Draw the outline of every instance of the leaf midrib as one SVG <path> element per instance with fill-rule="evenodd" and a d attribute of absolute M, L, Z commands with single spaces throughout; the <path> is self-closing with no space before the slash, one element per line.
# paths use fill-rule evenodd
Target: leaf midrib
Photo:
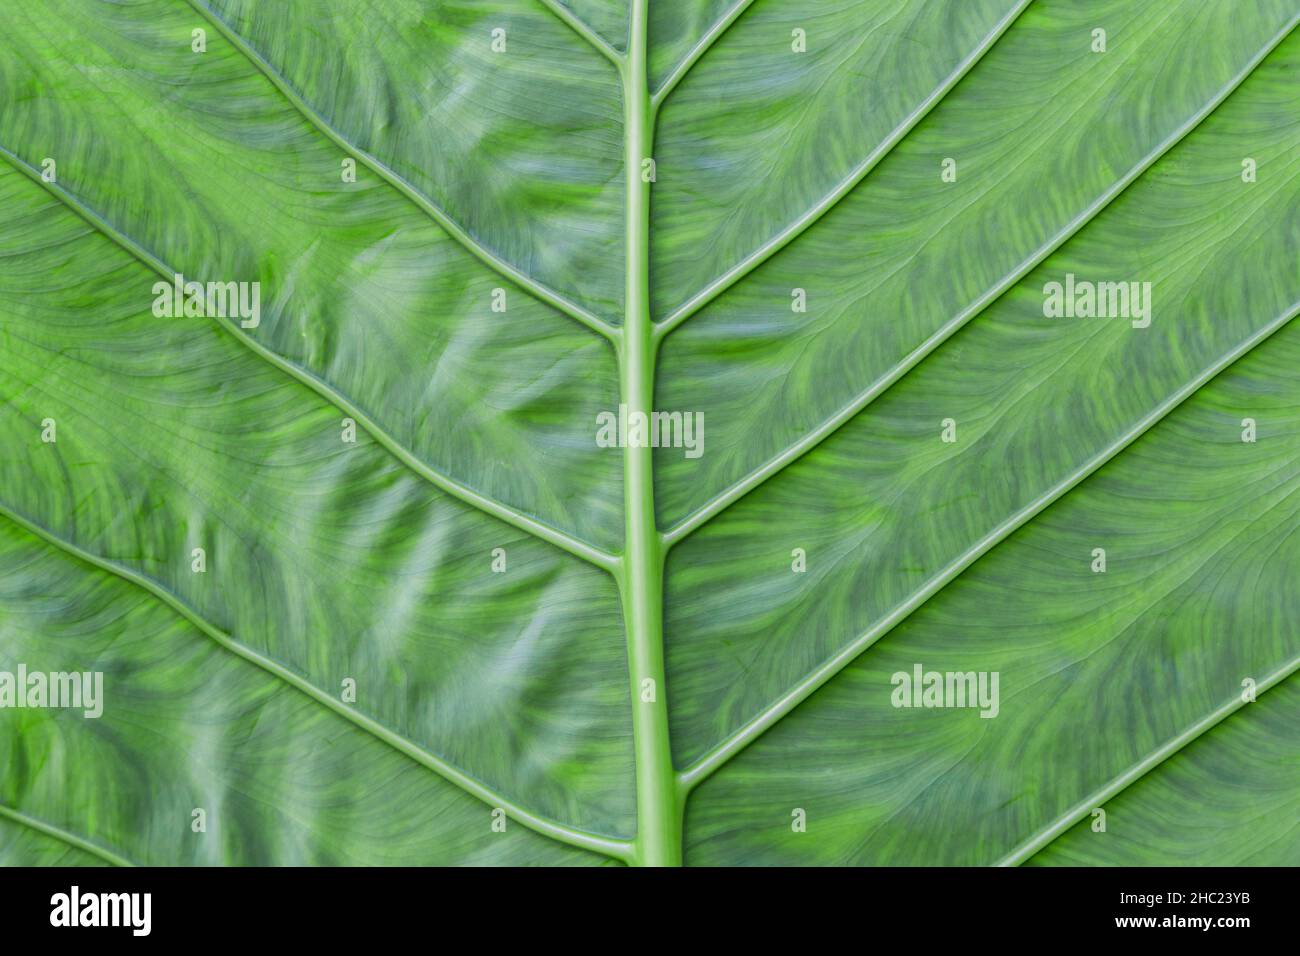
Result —
<path fill-rule="evenodd" d="M 979 314 L 1114 199 L 1162 155 L 1213 111 L 1295 27 L 1299 16 L 1224 89 L 1215 99 L 1042 247 L 1020 269 L 1008 274 L 983 296 L 934 334 L 897 365 L 814 430 L 663 535 L 666 544 L 673 544 L 821 442 L 895 383 L 922 359 L 941 345 L 959 328 Z M 292 86 L 201 0 L 186 0 L 250 60 L 302 115 L 333 142 L 370 168 L 442 226 L 454 239 L 486 264 L 527 291 L 614 342 L 620 331 L 511 265 L 482 246 L 417 189 L 379 160 L 345 139 L 292 90 Z M 977 554 L 969 550 L 931 581 L 948 576 L 914 605 L 910 600 L 847 647 L 858 649 L 731 753 L 732 755 L 771 725 L 1014 530 L 1067 492 L 1194 393 L 1211 378 L 1283 326 L 1300 311 L 1300 303 L 1295 304 L 1283 317 L 1276 319 L 1218 361 L 1141 421 L 1132 431 L 1032 504 L 995 527 L 980 543 L 988 542 Z M 542 538 L 613 573 L 618 566 L 618 558 L 478 494 L 428 467 L 320 379 L 260 346 L 236 328 L 228 329 L 260 355 L 351 415 L 392 453 L 423 477 L 463 501 Z M 857 186 L 878 163 L 961 78 L 952 75 L 835 190 L 784 230 L 656 326 L 656 337 L 664 336 L 692 314 L 794 240 Z M 207 632 L 211 627 L 161 586 L 151 587 L 147 579 L 130 570 L 81 551 L 77 547 L 39 530 L 0 504 L 0 512 L 39 536 L 102 569 L 117 574 L 145 588 L 238 655 L 245 657 L 276 674 L 273 668 L 283 666 L 267 658 L 265 664 L 247 655 L 261 656 L 212 627 L 215 634 Z M 677 65 L 651 100 L 654 110 L 711 45 L 748 8 L 752 0 L 739 0 L 710 31 L 703 46 L 698 43 L 685 60 Z M 1108 786 L 1116 788 L 1105 798 L 1108 799 L 1192 739 L 1195 739 L 1241 706 L 1225 705 L 1195 725 L 1174 741 L 1182 741 L 1171 750 L 1168 743 L 1136 766 L 1146 768 L 1135 774 L 1132 767 Z M 172 273 L 161 262 L 67 194 L 50 190 L 90 223 L 169 279 Z M 555 0 L 540 1 L 618 66 L 620 55 L 567 9 L 559 11 Z M 625 841 L 610 841 L 547 821 L 565 833 L 547 833 L 565 842 L 594 837 L 602 845 L 583 847 L 626 860 L 629 846 Z M 963 76 L 996 41 L 1032 0 L 1023 0 L 960 68 Z M 351 710 L 309 685 L 299 688 L 340 713 Z M 1261 691 L 1279 682 L 1300 666 L 1300 657 L 1271 674 Z M 0 153 L 32 179 L 40 176 L 23 161 L 0 145 Z M 680 774 L 684 789 L 689 791 L 702 777 L 688 784 L 690 773 L 700 767 L 701 760 Z M 1026 859 L 1061 832 L 1060 829 L 1021 859 Z M 1036 835 L 1007 857 L 1007 860 L 1039 839 Z M 381 729 L 420 751 L 417 746 L 374 722 Z M 355 723 L 365 716 L 344 714 Z M 8 808 L 0 807 L 0 814 L 14 815 Z M 388 743 L 413 756 L 392 740 Z M 844 658 L 844 651 L 827 663 Z M 807 679 L 795 688 L 802 691 Z M 772 707 L 759 717 L 765 720 Z M 441 760 L 432 754 L 427 754 L 433 760 Z"/>

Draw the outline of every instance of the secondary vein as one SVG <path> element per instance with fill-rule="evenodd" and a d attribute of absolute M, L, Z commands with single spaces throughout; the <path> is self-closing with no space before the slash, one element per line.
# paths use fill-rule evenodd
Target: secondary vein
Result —
<path fill-rule="evenodd" d="M 715 22 L 711 27 L 676 65 L 650 98 L 651 113 L 656 113 L 666 99 L 703 56 L 752 4 L 755 0 L 737 0 L 721 19 Z"/>
<path fill-rule="evenodd" d="M 382 161 L 350 141 L 326 121 L 257 50 L 202 0 L 185 0 L 193 9 L 207 20 L 260 71 L 285 98 L 307 121 L 336 145 L 397 190 L 432 219 L 455 241 L 482 262 L 541 301 L 555 308 L 614 343 L 620 336 L 619 330 L 587 309 L 525 273 L 479 242 L 465 229 L 412 184 Z"/>
<path fill-rule="evenodd" d="M 656 325 L 656 337 L 661 339 L 803 233 L 833 208 L 861 182 L 867 175 L 947 94 L 983 57 L 996 43 L 1032 0 L 1020 0 L 938 86 L 861 162 L 831 190 L 800 216 L 735 265 L 707 285 Z"/>
<path fill-rule="evenodd" d="M 679 786 L 688 793 L 803 702 L 984 555 L 1123 450 L 1214 378 L 1300 314 L 1299 301 L 1234 347 L 1177 390 L 1115 440 L 1045 492 L 999 523 L 884 617 L 804 677 L 800 681 L 679 774 Z"/>
<path fill-rule="evenodd" d="M 851 400 L 812 430 L 684 518 L 664 533 L 664 544 L 668 548 L 682 540 L 752 491 L 818 446 L 901 379 L 925 358 L 1000 298 L 1112 203 L 1160 159 L 1215 112 L 1297 26 L 1298 18 L 1275 36 L 1199 110 L 1158 144 L 1123 176 L 1008 273 Z"/>
<path fill-rule="evenodd" d="M 589 25 L 582 20 L 559 0 L 540 0 L 541 4 L 603 55 L 621 72 L 627 59 Z"/>
<path fill-rule="evenodd" d="M 34 536 L 82 561 L 139 587 L 178 614 L 220 646 L 287 683 L 401 753 L 492 807 L 502 809 L 511 818 L 535 831 L 564 843 L 626 861 L 631 858 L 631 844 L 627 841 L 592 833 L 554 821 L 523 808 L 447 761 L 317 687 L 283 664 L 245 645 L 213 624 L 159 582 L 133 569 L 90 552 L 56 534 L 0 502 L 0 514 Z"/>
<path fill-rule="evenodd" d="M 998 861 L 996 866 L 1018 866 L 1039 852 L 1078 822 L 1088 816 L 1094 808 L 1099 807 L 1136 782 L 1182 749 L 1246 705 L 1241 695 L 1236 695 L 1232 700 L 1220 706 L 1089 795 L 1055 820 L 1028 838 Z M 1300 669 L 1300 654 L 1256 683 L 1256 694 L 1261 694 L 1280 683 Z"/>
<path fill-rule="evenodd" d="M 458 500 L 566 551 L 612 574 L 620 566 L 618 557 L 481 493 L 427 465 L 350 400 L 318 377 L 256 341 L 229 318 L 214 317 L 213 321 L 260 357 L 306 386 L 353 419 L 390 453 L 419 476 Z M 62 186 L 44 181 L 39 172 L 1 144 L 0 156 L 63 202 L 81 218 L 169 282 L 177 272 L 109 222 Z"/>
<path fill-rule="evenodd" d="M 77 849 L 95 856 L 114 866 L 133 867 L 138 865 L 122 856 L 73 833 L 28 815 L 16 809 L 0 803 L 0 818 L 5 818 L 51 837 Z"/>

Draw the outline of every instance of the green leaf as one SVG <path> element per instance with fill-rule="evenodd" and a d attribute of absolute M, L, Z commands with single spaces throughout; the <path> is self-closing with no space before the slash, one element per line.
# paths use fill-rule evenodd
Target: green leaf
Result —
<path fill-rule="evenodd" d="M 1300 326 L 1300 15 L 1293 0 L 1027 0 L 799 2 L 724 0 L 293 0 L 49 0 L 0 12 L 0 705 L 0 861 L 15 864 L 1296 864 L 1299 602 L 1289 572 L 1300 563 Z M 597 416 L 620 409 L 702 415 L 699 445 L 603 447 Z M 161 315 L 155 301 L 177 274 L 199 282 L 258 283 L 259 314 Z M 23 671 L 101 675 L 103 709 L 6 704 L 4 679 Z M 1049 315 L 1050 289 L 1068 283 L 1137 283 L 1124 315 Z M 968 675 L 984 700 L 924 699 L 901 691 L 916 674 Z"/>

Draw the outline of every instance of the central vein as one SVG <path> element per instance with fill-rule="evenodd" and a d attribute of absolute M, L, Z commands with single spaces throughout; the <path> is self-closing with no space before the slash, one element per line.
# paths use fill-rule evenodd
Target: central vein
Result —
<path fill-rule="evenodd" d="M 619 574 L 628 647 L 637 797 L 637 831 L 634 861 L 643 865 L 680 865 L 682 817 L 670 747 L 665 693 L 662 623 L 664 549 L 655 521 L 652 448 L 629 443 L 624 452 L 625 553 Z M 624 325 L 618 351 L 621 400 L 632 412 L 652 413 L 657 345 L 650 315 L 649 246 L 650 176 L 642 164 L 653 156 L 654 117 L 648 88 L 647 53 L 648 0 L 633 0 L 627 59 L 623 64 L 626 186 L 625 245 L 626 280 Z"/>

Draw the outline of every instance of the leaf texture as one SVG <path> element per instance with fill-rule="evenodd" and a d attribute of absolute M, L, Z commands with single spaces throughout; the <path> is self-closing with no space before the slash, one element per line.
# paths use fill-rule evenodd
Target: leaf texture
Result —
<path fill-rule="evenodd" d="M 102 717 L 47 707 L 0 706 L 0 863 L 20 865 L 919 865 L 1293 864 L 1298 861 L 1294 571 L 1300 480 L 1300 36 L 1296 0 L 795 0 L 124 0 L 52 0 L 0 7 L 0 672 L 99 672 L 106 687 Z M 597 417 L 621 409 L 702 415 L 701 449 L 602 446 Z M 998 674 L 998 711 L 897 706 L 896 677 L 915 672 Z M 258 282 L 259 318 L 158 315 L 155 283 Z M 1068 281 L 1148 283 L 1147 317 L 1048 317 L 1047 289 Z"/>

